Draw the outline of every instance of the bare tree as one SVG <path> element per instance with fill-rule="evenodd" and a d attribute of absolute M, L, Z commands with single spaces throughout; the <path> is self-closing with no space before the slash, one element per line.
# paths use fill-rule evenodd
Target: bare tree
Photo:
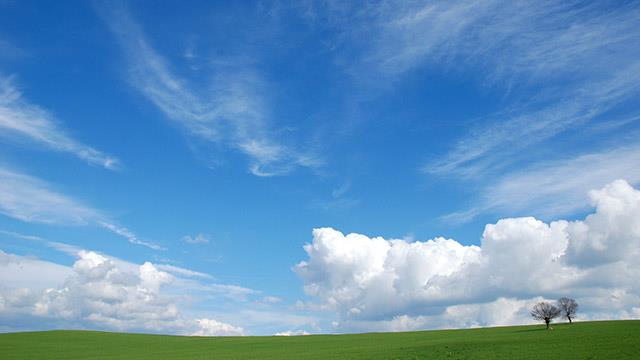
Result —
<path fill-rule="evenodd" d="M 558 317 L 561 313 L 561 309 L 552 304 L 548 302 L 543 301 L 538 303 L 531 309 L 530 313 L 533 318 L 537 320 L 542 320 L 545 322 L 547 330 L 549 329 L 549 324 L 554 318 Z"/>
<path fill-rule="evenodd" d="M 578 308 L 578 304 L 574 299 L 570 298 L 563 297 L 558 300 L 558 306 L 560 309 L 564 317 L 568 319 L 571 324 L 572 322 L 572 317 L 574 317 L 576 313 Z"/>

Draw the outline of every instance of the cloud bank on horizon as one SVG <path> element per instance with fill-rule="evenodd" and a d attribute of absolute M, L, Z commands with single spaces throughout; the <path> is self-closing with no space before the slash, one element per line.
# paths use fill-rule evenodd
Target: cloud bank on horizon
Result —
<path fill-rule="evenodd" d="M 303 279 L 305 292 L 315 300 L 297 303 L 297 307 L 323 312 L 335 312 L 338 318 L 331 323 L 332 331 L 403 331 L 434 328 L 471 327 L 530 323 L 529 308 L 538 301 L 568 296 L 578 299 L 581 309 L 578 319 L 624 319 L 640 317 L 640 293 L 637 284 L 640 268 L 635 260 L 640 254 L 640 192 L 623 180 L 617 180 L 600 189 L 589 192 L 595 212 L 580 221 L 557 220 L 547 224 L 532 217 L 506 218 L 485 227 L 480 246 L 464 245 L 452 239 L 437 238 L 423 242 L 369 237 L 354 233 L 346 235 L 331 228 L 318 228 L 313 231 L 313 241 L 304 247 L 308 259 L 297 264 L 293 270 Z M 0 289 L 0 318 L 9 319 L 18 317 L 47 324 L 52 327 L 94 328 L 124 331 L 140 331 L 204 336 L 245 334 L 241 327 L 208 318 L 188 318 L 182 312 L 183 303 L 179 291 L 188 287 L 183 283 L 177 285 L 178 293 L 165 289 L 177 279 L 162 268 L 182 277 L 203 275 L 183 269 L 148 262 L 138 265 L 107 257 L 92 251 L 65 248 L 77 257 L 72 267 L 0 252 L 0 264 L 3 285 Z M 305 329 L 281 331 L 277 335 L 308 335 Z M 234 297 L 252 290 L 226 288 Z M 47 278 L 41 278 L 38 273 L 46 268 Z"/>
<path fill-rule="evenodd" d="M 23 325 L 32 322 L 42 322 L 52 324 L 54 328 L 75 328 L 104 329 L 202 336 L 216 336 L 243 335 L 242 328 L 205 318 L 186 318 L 180 312 L 176 302 L 180 299 L 177 294 L 172 295 L 161 292 L 161 288 L 175 281 L 174 277 L 148 262 L 138 266 L 121 261 L 117 262 L 93 251 L 78 250 L 77 259 L 71 268 L 0 252 L 0 262 L 3 284 L 18 283 L 18 287 L 0 289 L 0 316 L 6 319 L 22 318 Z M 58 276 L 51 274 L 50 282 L 59 282 L 58 287 L 43 287 L 33 283 L 35 275 L 47 267 L 55 269 Z"/>
<path fill-rule="evenodd" d="M 486 326 L 528 323 L 530 306 L 541 298 L 552 299 L 567 296 L 580 299 L 582 319 L 633 318 L 640 316 L 640 291 L 637 287 L 640 268 L 635 260 L 640 254 L 640 192 L 623 180 L 617 180 L 598 190 L 591 191 L 590 195 L 595 211 L 583 220 L 570 221 L 558 220 L 547 224 L 532 217 L 502 219 L 485 227 L 480 246 L 461 244 L 453 239 L 437 238 L 424 242 L 376 238 L 354 233 L 346 235 L 331 228 L 321 228 L 313 230 L 313 242 L 304 246 L 309 259 L 296 264 L 295 271 L 303 279 L 305 292 L 318 300 L 306 305 L 338 312 L 339 321 L 334 324 L 337 330 L 412 330 L 425 328 Z"/>

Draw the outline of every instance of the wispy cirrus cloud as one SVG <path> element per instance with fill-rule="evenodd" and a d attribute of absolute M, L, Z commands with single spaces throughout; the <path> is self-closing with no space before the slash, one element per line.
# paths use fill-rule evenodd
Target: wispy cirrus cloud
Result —
<path fill-rule="evenodd" d="M 336 188 L 332 190 L 330 199 L 314 199 L 311 203 L 311 207 L 318 208 L 324 210 L 328 210 L 345 209 L 353 207 L 359 204 L 359 200 L 351 196 L 349 193 L 351 189 L 351 181 L 347 180 L 340 185 Z"/>
<path fill-rule="evenodd" d="M 4 38 L 0 34 L 0 60 L 14 60 L 22 58 L 28 55 L 25 50 L 18 47 L 16 45 Z"/>
<path fill-rule="evenodd" d="M 550 218 L 571 214 L 589 207 L 588 191 L 601 187 L 617 178 L 624 178 L 632 184 L 640 184 L 640 170 L 637 165 L 640 161 L 640 144 L 626 146 L 621 146 L 559 160 L 551 161 L 510 173 L 496 179 L 480 189 L 470 209 L 445 215 L 441 219 L 454 223 L 463 223 L 471 220 L 479 214 L 485 212 L 520 214 L 533 214 Z"/>
<path fill-rule="evenodd" d="M 50 224 L 86 225 L 103 216 L 100 212 L 72 198 L 52 190 L 49 185 L 40 179 L 5 168 L 0 167 L 0 213 L 25 222 L 34 222 Z"/>
<path fill-rule="evenodd" d="M 61 127 L 59 123 L 51 113 L 25 99 L 20 90 L 15 86 L 12 77 L 0 77 L 0 137 L 13 140 L 21 138 L 56 151 L 70 153 L 89 163 L 113 170 L 117 169 L 120 165 L 118 159 L 93 148 L 74 139 Z"/>
<path fill-rule="evenodd" d="M 212 277 L 211 275 L 204 273 L 177 266 L 168 264 L 157 264 L 158 269 L 174 274 L 180 275 L 182 276 L 200 278 L 211 279 Z"/>
<path fill-rule="evenodd" d="M 199 233 L 193 236 L 189 235 L 182 236 L 181 241 L 182 241 L 189 244 L 206 244 L 210 242 L 209 236 L 205 234 Z"/>
<path fill-rule="evenodd" d="M 127 239 L 130 243 L 147 247 L 154 250 L 166 250 L 166 249 L 156 244 L 146 241 L 139 239 L 138 236 L 125 227 L 119 226 L 107 221 L 99 221 L 99 224 L 106 229 L 110 231 Z"/>
<path fill-rule="evenodd" d="M 418 68 L 476 74 L 480 81 L 494 87 L 506 89 L 507 95 L 514 89 L 529 89 L 527 99 L 516 99 L 516 104 L 476 122 L 443 156 L 428 163 L 424 170 L 430 174 L 469 177 L 481 176 L 513 162 L 515 156 L 567 130 L 584 126 L 640 92 L 640 34 L 636 30 L 640 25 L 640 8 L 635 4 L 612 6 L 558 1 L 524 2 L 475 1 L 465 2 L 385 4 L 361 11 L 363 18 L 373 19 L 373 26 L 356 27 L 355 34 L 371 32 L 377 35 L 364 49 L 359 60 L 348 65 L 355 68 L 349 71 L 359 78 L 359 69 L 366 69 L 362 74 L 373 72 L 396 79 Z"/>
<path fill-rule="evenodd" d="M 424 170 L 427 174 L 480 182 L 478 194 L 470 208 L 442 216 L 443 220 L 456 223 L 466 222 L 484 212 L 519 214 L 531 213 L 550 218 L 574 213 L 586 209 L 589 203 L 586 193 L 590 189 L 597 188 L 616 178 L 625 178 L 632 183 L 639 183 L 640 177 L 635 165 L 640 160 L 637 142 L 628 136 L 609 130 L 621 127 L 634 128 L 640 109 L 631 100 L 640 94 L 640 35 L 637 29 L 640 24 L 640 9 L 637 4 L 623 5 L 605 9 L 593 4 L 561 3 L 530 3 L 505 24 L 501 19 L 506 15 L 503 9 L 497 12 L 498 20 L 477 31 L 483 32 L 493 28 L 492 33 L 500 33 L 495 43 L 479 41 L 487 46 L 477 54 L 478 59 L 494 66 L 488 81 L 501 81 L 512 87 L 531 88 L 532 97 L 496 114 L 490 115 L 471 127 L 444 155 L 427 163 Z M 562 154 L 568 150 L 554 150 L 563 146 L 557 135 L 588 137 L 595 146 L 572 155 Z M 506 56 L 486 56 L 491 51 Z M 602 142 L 616 145 L 602 149 Z M 528 26 L 534 20 L 538 26 Z"/>
<path fill-rule="evenodd" d="M 13 231 L 3 230 L 0 229 L 0 234 L 7 236 L 16 238 L 24 240 L 37 241 L 45 241 L 44 239 L 38 236 L 18 233 Z"/>
<path fill-rule="evenodd" d="M 396 78 L 420 67 L 457 71 L 481 70 L 485 80 L 504 82 L 512 80 L 530 81 L 544 79 L 556 80 L 560 78 L 577 80 L 586 73 L 593 75 L 603 75 L 615 65 L 627 66 L 639 50 L 625 45 L 638 42 L 637 15 L 640 10 L 636 4 L 620 4 L 616 6 L 578 2 L 549 0 L 536 2 L 469 1 L 465 2 L 404 2 L 400 1 L 372 2 L 355 6 L 330 2 L 310 2 L 301 7 L 303 16 L 314 23 L 335 28 L 338 34 L 332 45 L 339 64 L 354 77 L 368 77 L 375 81 L 381 80 L 380 76 Z M 618 51 L 614 56 L 610 50 Z"/>
<path fill-rule="evenodd" d="M 159 245 L 139 239 L 136 235 L 129 230 L 117 224 L 101 211 L 89 206 L 78 200 L 63 194 L 52 189 L 51 185 L 37 178 L 0 166 L 0 214 L 26 222 L 66 225 L 89 225 L 100 226 L 114 233 L 127 239 L 130 243 L 147 247 L 156 250 L 164 250 Z"/>
<path fill-rule="evenodd" d="M 638 152 L 634 141 L 611 129 L 624 126 L 635 127 L 640 109 L 632 100 L 640 94 L 640 8 L 637 3 L 591 3 L 551 0 L 534 2 L 469 1 L 465 2 L 374 2 L 354 9 L 347 5 L 312 2 L 305 10 L 308 18 L 338 29 L 334 53 L 343 69 L 365 92 L 397 86 L 416 71 L 455 73 L 471 76 L 478 85 L 502 94 L 501 109 L 471 121 L 444 150 L 429 149 L 430 160 L 422 167 L 424 174 L 459 181 L 477 190 L 479 194 L 468 209 L 444 216 L 445 221 L 465 222 L 484 212 L 505 211 L 516 213 L 530 212 L 544 216 L 566 215 L 588 206 L 587 189 L 597 188 L 618 177 L 626 178 L 634 184 L 639 180 L 634 170 Z M 581 142 L 592 138 L 595 147 L 567 150 L 567 141 Z M 607 143 L 616 145 L 602 150 Z"/>
<path fill-rule="evenodd" d="M 430 151 L 430 160 L 422 167 L 426 174 L 466 180 L 478 180 L 489 174 L 506 171 L 519 161 L 531 161 L 543 143 L 547 149 L 555 147 L 555 137 L 568 131 L 606 122 L 609 113 L 618 110 L 640 93 L 640 19 L 640 8 L 637 3 L 592 3 L 550 0 L 506 3 L 499 1 L 432 2 L 404 2 L 400 1 L 372 2 L 355 6 L 333 2 L 305 2 L 300 13 L 314 24 L 332 28 L 338 34 L 331 43 L 331 50 L 343 71 L 351 77 L 363 94 L 379 96 L 379 90 L 397 86 L 417 70 L 433 73 L 461 74 L 474 80 L 479 86 L 503 93 L 502 110 L 468 122 L 466 128 L 447 149 Z M 637 115 L 639 109 L 632 105 L 624 116 L 630 118 Z"/>
<path fill-rule="evenodd" d="M 320 165 L 318 158 L 275 140 L 269 125 L 270 110 L 267 99 L 268 85 L 254 67 L 227 61 L 218 61 L 212 81 L 205 92 L 197 93 L 189 83 L 172 70 L 170 62 L 156 51 L 146 37 L 140 25 L 133 20 L 125 7 L 109 7 L 105 6 L 100 9 L 122 48 L 126 57 L 127 70 L 130 84 L 167 116 L 171 120 L 186 130 L 188 134 L 198 140 L 232 149 L 250 158 L 249 171 L 256 176 L 269 176 L 285 174 L 297 167 L 314 167 Z"/>
<path fill-rule="evenodd" d="M 528 156 L 526 151 L 566 131 L 578 128 L 583 128 L 596 120 L 606 123 L 605 114 L 640 91 L 640 62 L 620 71 L 613 77 L 605 81 L 586 84 L 580 87 L 558 90 L 561 95 L 550 101 L 545 101 L 543 105 L 532 103 L 527 104 L 524 108 L 509 110 L 501 114 L 491 116 L 481 125 L 475 126 L 457 142 L 447 154 L 427 164 L 424 168 L 425 173 L 437 175 L 450 175 L 466 178 L 480 177 L 494 171 L 502 169 Z M 630 116 L 632 122 L 638 116 Z"/>

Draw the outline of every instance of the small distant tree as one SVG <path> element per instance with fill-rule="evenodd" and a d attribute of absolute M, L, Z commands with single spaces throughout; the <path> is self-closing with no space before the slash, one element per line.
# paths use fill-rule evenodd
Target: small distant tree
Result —
<path fill-rule="evenodd" d="M 535 319 L 544 321 L 546 325 L 546 328 L 548 331 L 550 322 L 561 314 L 561 309 L 552 304 L 548 302 L 542 302 L 538 303 L 534 305 L 530 312 L 531 316 Z"/>
<path fill-rule="evenodd" d="M 567 318 L 569 321 L 571 325 L 572 322 L 572 318 L 575 317 L 578 308 L 578 304 L 574 299 L 570 298 L 563 297 L 558 300 L 558 307 L 559 307 L 561 311 L 563 316 Z"/>

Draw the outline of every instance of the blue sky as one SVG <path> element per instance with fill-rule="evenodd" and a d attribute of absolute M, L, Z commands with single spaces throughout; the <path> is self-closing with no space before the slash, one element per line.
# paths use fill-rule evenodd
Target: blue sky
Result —
<path fill-rule="evenodd" d="M 0 306 L 3 331 L 64 327 L 202 334 L 252 334 L 338 332 L 489 325 L 525 322 L 529 302 L 567 294 L 582 300 L 585 318 L 640 317 L 639 288 L 631 282 L 638 266 L 605 285 L 596 285 L 592 272 L 612 271 L 640 248 L 636 214 L 639 208 L 636 186 L 640 181 L 640 107 L 640 8 L 638 2 L 523 2 L 507 5 L 496 2 L 295 2 L 190 2 L 188 6 L 175 2 L 0 2 L 0 249 L 5 267 Z M 513 282 L 530 282 L 528 289 L 509 287 L 495 272 L 502 264 L 477 272 L 505 283 L 451 296 L 474 276 L 465 266 L 493 252 L 500 245 L 514 260 L 540 249 L 560 248 L 540 258 L 563 259 L 563 272 L 575 276 L 552 287 L 535 285 L 527 268 L 512 271 Z M 102 302 L 119 288 L 118 310 L 97 310 L 86 298 Z M 437 278 L 445 277 L 448 297 L 424 290 Z M 131 309 L 129 301 L 142 293 L 152 295 L 147 307 Z M 614 310 L 603 308 L 603 299 L 613 296 L 626 299 Z M 159 324 L 144 315 L 173 309 Z M 62 291 L 55 301 L 44 297 L 47 288 Z M 34 275 L 51 267 L 51 279 L 41 281 Z M 511 238 L 518 246 L 494 244 L 497 238 Z M 116 282 L 114 272 L 129 274 L 126 283 Z M 551 234 L 536 236 L 524 228 L 529 226 Z M 494 314 L 506 302 L 512 314 Z M 111 269 L 94 278 L 94 267 Z M 72 305 L 81 310 L 69 314 L 64 307 Z"/>

